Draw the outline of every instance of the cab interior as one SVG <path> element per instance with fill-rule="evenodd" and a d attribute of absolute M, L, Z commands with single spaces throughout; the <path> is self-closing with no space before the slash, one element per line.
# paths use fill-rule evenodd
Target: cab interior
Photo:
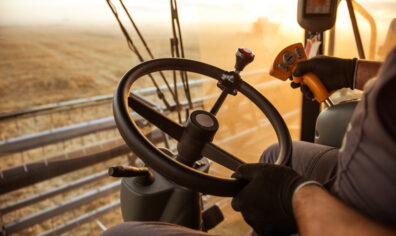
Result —
<path fill-rule="evenodd" d="M 254 54 L 254 60 L 237 74 L 268 100 L 280 114 L 293 140 L 301 140 L 340 147 L 348 123 L 361 92 L 345 89 L 331 95 L 328 102 L 320 103 L 304 98 L 299 90 L 292 89 L 287 81 L 277 79 L 269 75 L 270 68 L 279 52 L 287 46 L 300 41 L 305 46 L 308 57 L 322 55 L 373 60 L 384 60 L 387 54 L 396 44 L 395 2 L 389 1 L 314 0 L 266 1 L 152 1 L 144 3 L 122 0 L 104 0 L 99 3 L 90 1 L 84 3 L 39 1 L 33 4 L 22 1 L 2 2 L 3 22 L 0 26 L 0 46 L 4 59 L 0 66 L 0 84 L 3 100 L 0 110 L 0 197 L 1 231 L 3 235 L 54 235 L 67 234 L 86 235 L 99 234 L 110 227 L 129 220 L 166 221 L 221 235 L 249 235 L 251 230 L 238 212 L 233 211 L 230 205 L 231 197 L 200 193 L 179 185 L 158 173 L 167 170 L 153 169 L 145 162 L 145 155 L 137 155 L 121 136 L 120 126 L 114 116 L 114 92 L 120 79 L 128 75 L 128 71 L 144 62 L 160 58 L 183 58 L 208 64 L 226 71 L 235 71 L 236 53 L 241 48 L 249 48 Z M 150 71 L 139 76 L 128 91 L 154 110 L 172 121 L 185 126 L 193 112 L 216 110 L 215 115 L 219 127 L 211 143 L 248 163 L 257 162 L 262 152 L 269 146 L 279 140 L 271 122 L 255 103 L 240 92 L 222 97 L 223 88 L 204 71 L 185 71 L 170 60 L 166 70 Z M 163 154 L 177 159 L 179 141 L 157 127 L 151 117 L 136 113 L 133 109 L 129 111 L 139 132 Z M 148 167 L 155 178 L 154 183 L 141 187 L 134 182 L 136 178 L 120 173 L 121 178 L 109 176 L 109 167 L 127 166 L 139 169 Z M 209 159 L 200 164 L 192 163 L 191 167 L 220 178 L 229 178 L 234 171 Z M 194 141 L 186 145 L 194 147 Z"/>

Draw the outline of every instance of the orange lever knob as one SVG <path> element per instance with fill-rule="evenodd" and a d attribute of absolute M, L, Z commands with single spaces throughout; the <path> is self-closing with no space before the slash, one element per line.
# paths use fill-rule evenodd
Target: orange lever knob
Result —
<path fill-rule="evenodd" d="M 320 80 L 315 74 L 311 73 L 306 73 L 308 74 L 305 74 L 301 77 L 294 77 L 293 75 L 293 81 L 296 83 L 300 83 L 307 86 L 313 94 L 314 96 L 313 100 L 315 100 L 320 103 L 325 101 L 331 94 L 328 92 L 326 88 Z"/>
<path fill-rule="evenodd" d="M 282 80 L 286 80 L 291 77 L 296 67 L 297 63 L 308 59 L 307 58 L 303 45 L 300 43 L 296 43 L 285 48 L 281 51 L 275 59 L 272 67 L 270 71 L 270 75 Z M 332 92 L 329 93 L 326 88 L 321 81 L 315 74 L 311 73 L 307 73 L 300 77 L 293 77 L 293 81 L 296 83 L 300 83 L 306 85 L 314 95 L 313 101 L 314 100 L 318 101 L 319 103 L 323 102 L 330 96 Z"/>

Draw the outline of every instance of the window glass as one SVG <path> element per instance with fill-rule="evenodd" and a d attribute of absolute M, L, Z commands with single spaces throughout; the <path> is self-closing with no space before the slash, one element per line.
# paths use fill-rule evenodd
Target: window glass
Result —
<path fill-rule="evenodd" d="M 354 1 L 354 5 L 356 18 L 365 53 L 366 59 L 373 60 L 383 60 L 387 52 L 395 45 L 394 26 L 394 13 L 396 9 L 396 3 L 393 1 L 384 1 L 363 0 L 359 1 Z M 356 44 L 348 11 L 346 1 L 340 1 L 337 14 L 336 31 L 335 56 L 346 57 L 358 57 L 358 54 Z"/>
<path fill-rule="evenodd" d="M 384 60 L 388 52 L 396 45 L 394 12 L 396 11 L 396 1 L 390 1 L 360 0 L 362 1 L 353 1 L 358 27 L 363 46 L 365 57 L 368 60 Z M 346 1 L 341 1 L 339 4 L 335 29 L 335 37 L 334 56 L 345 58 L 359 58 L 358 52 Z M 361 96 L 361 92 L 356 90 L 352 91 L 348 89 L 343 89 L 330 98 L 336 103 L 346 100 L 359 98 Z M 326 33 L 329 37 L 329 32 Z"/>
<path fill-rule="evenodd" d="M 201 60 L 227 70 L 232 70 L 235 63 L 235 52 L 238 47 L 247 47 L 255 53 L 255 60 L 244 69 L 243 78 L 257 88 L 262 94 L 268 98 L 281 113 L 288 124 L 293 137 L 298 140 L 299 136 L 300 111 L 301 95 L 299 91 L 291 89 L 288 82 L 283 82 L 272 77 L 268 73 L 274 59 L 282 48 L 294 43 L 303 41 L 303 31 L 296 21 L 296 10 L 297 4 L 294 0 L 287 3 L 294 7 L 287 8 L 285 3 L 274 1 L 253 1 L 235 1 L 202 1 L 195 5 L 196 23 Z M 224 133 L 230 141 L 222 144 L 231 151 L 253 161 L 257 159 L 266 147 L 276 141 L 276 136 L 260 111 L 243 96 L 228 96 L 227 102 L 217 115 L 224 125 L 221 130 L 227 129 Z M 215 81 L 205 84 L 204 92 L 207 96 L 214 93 L 220 94 Z M 213 105 L 215 99 L 207 99 L 205 105 L 209 107 Z M 219 142 L 226 137 L 219 135 Z M 228 133 L 231 129 L 234 133 Z M 228 129 L 227 127 L 237 127 Z M 244 144 L 249 145 L 244 148 Z M 250 130 L 255 132 L 246 132 Z M 257 140 L 252 142 L 248 140 Z M 232 116 L 229 114 L 237 114 Z M 254 127 L 262 127 L 257 129 Z"/>
<path fill-rule="evenodd" d="M 2 97 L 10 102 L 2 103 L 0 110 L 4 112 L 40 105 L 94 96 L 112 94 L 119 79 L 126 71 L 141 62 L 130 49 L 106 1 L 58 1 L 40 0 L 34 3 L 22 0 L 2 1 L 0 6 L 4 14 L 0 15 L 2 36 L 0 40 L 4 62 L 1 66 L 0 84 L 3 90 Z M 300 91 L 290 89 L 289 83 L 280 81 L 269 76 L 268 72 L 273 60 L 279 51 L 288 45 L 303 40 L 303 31 L 296 22 L 296 2 L 291 0 L 285 2 L 252 0 L 246 1 L 178 1 L 178 10 L 186 58 L 202 61 L 232 71 L 235 61 L 235 52 L 238 47 L 249 47 L 256 55 L 254 62 L 247 66 L 243 76 L 246 81 L 257 87 L 276 107 L 290 124 L 290 128 L 294 138 L 298 138 L 300 95 Z M 155 58 L 171 57 L 170 40 L 172 36 L 169 3 L 157 0 L 149 3 L 129 1 L 124 1 L 125 5 L 147 43 Z M 145 61 L 151 58 L 140 41 L 120 3 L 116 1 L 112 1 L 122 22 L 129 33 L 134 44 Z M 208 95 L 220 92 L 214 81 L 206 84 L 200 96 Z M 277 140 L 273 134 L 272 139 L 259 147 L 252 157 L 257 158 L 266 145 Z M 227 98 L 232 107 L 232 103 L 243 104 L 238 100 L 240 96 Z M 206 106 L 210 108 L 215 100 L 205 99 Z M 263 114 L 251 105 L 253 114 Z M 231 112 L 222 111 L 226 120 Z M 246 112 L 234 110 L 234 114 Z M 252 122 L 249 127 L 256 125 Z M 192 74 L 192 78 L 199 78 Z"/>

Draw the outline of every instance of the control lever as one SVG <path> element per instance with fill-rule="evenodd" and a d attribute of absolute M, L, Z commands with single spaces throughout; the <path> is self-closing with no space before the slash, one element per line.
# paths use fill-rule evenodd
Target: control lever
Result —
<path fill-rule="evenodd" d="M 235 72 L 239 74 L 244 68 L 245 66 L 253 61 L 255 56 L 253 52 L 249 49 L 245 48 L 238 48 L 236 52 L 236 62 L 234 68 L 235 68 Z"/>
<path fill-rule="evenodd" d="M 136 178 L 136 182 L 143 185 L 149 185 L 154 182 L 154 176 L 151 171 L 147 168 L 140 168 L 128 166 L 113 166 L 108 169 L 108 175 L 114 177 L 139 177 L 137 178 Z"/>
<path fill-rule="evenodd" d="M 270 75 L 282 80 L 285 80 L 291 77 L 293 78 L 293 82 L 302 84 L 306 85 L 310 89 L 314 96 L 313 100 L 315 100 L 320 103 L 326 101 L 327 105 L 332 105 L 332 102 L 328 98 L 334 91 L 329 92 L 320 80 L 315 74 L 311 73 L 304 74 L 302 77 L 294 77 L 293 74 L 294 71 L 298 62 L 308 60 L 303 46 L 300 42 L 287 47 L 281 51 L 275 59 L 272 67 L 270 71 Z"/>
<path fill-rule="evenodd" d="M 245 48 L 238 48 L 236 52 L 236 60 L 234 70 L 227 72 L 222 75 L 220 80 L 218 81 L 217 86 L 223 91 L 220 96 L 215 103 L 210 111 L 211 114 L 216 115 L 229 93 L 230 94 L 236 96 L 237 92 L 236 86 L 237 87 L 241 81 L 239 74 L 245 67 L 247 65 L 253 61 L 255 56 L 253 52 L 249 49 Z"/>

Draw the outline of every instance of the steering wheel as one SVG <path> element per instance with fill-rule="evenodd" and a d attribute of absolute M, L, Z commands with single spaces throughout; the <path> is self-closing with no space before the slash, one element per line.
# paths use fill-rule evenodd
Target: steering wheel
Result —
<path fill-rule="evenodd" d="M 237 90 L 254 103 L 268 118 L 276 133 L 279 143 L 280 151 L 275 164 L 285 164 L 289 161 L 292 151 L 291 138 L 286 124 L 274 106 L 259 92 L 240 78 L 238 70 L 232 71 L 226 71 L 211 65 L 192 60 L 172 58 L 164 58 L 144 62 L 131 69 L 121 78 L 115 91 L 113 105 L 115 121 L 121 135 L 131 150 L 151 168 L 173 182 L 193 190 L 207 194 L 222 196 L 235 196 L 247 182 L 233 178 L 222 178 L 199 171 L 193 168 L 193 164 L 203 156 L 228 168 L 235 171 L 237 167 L 245 163 L 244 161 L 227 152 L 211 142 L 219 124 L 214 116 L 228 94 L 236 94 Z M 130 93 L 131 86 L 138 78 L 151 73 L 164 70 L 179 70 L 201 74 L 217 80 L 219 86 L 223 91 L 211 112 L 200 110 L 192 112 L 188 121 L 185 126 L 174 121 L 159 112 L 140 98 Z M 170 156 L 162 150 L 158 148 L 147 139 L 140 130 L 132 117 L 130 108 L 173 138 L 178 141 L 178 155 L 176 159 Z"/>

